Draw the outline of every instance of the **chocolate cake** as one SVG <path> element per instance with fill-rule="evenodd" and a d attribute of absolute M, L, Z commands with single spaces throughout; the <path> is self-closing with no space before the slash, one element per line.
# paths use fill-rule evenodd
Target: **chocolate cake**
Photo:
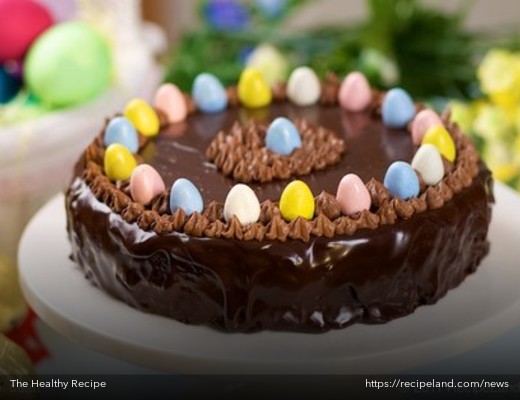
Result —
<path fill-rule="evenodd" d="M 133 177 L 118 177 L 107 163 L 107 138 L 111 117 L 94 142 L 87 148 L 76 165 L 74 177 L 65 197 L 72 257 L 93 284 L 137 309 L 166 316 L 185 323 L 208 325 L 219 330 L 247 332 L 270 330 L 319 332 L 346 327 L 354 323 L 383 323 L 412 313 L 418 306 L 435 303 L 476 269 L 489 250 L 487 234 L 491 216 L 492 179 L 471 142 L 445 114 L 441 123 L 454 145 L 455 157 L 442 151 L 443 144 L 432 140 L 441 149 L 443 173 L 434 185 L 417 170 L 418 193 L 404 197 L 387 175 L 396 161 L 410 166 L 419 147 L 411 134 L 413 119 L 401 127 L 394 127 L 390 95 L 372 90 L 366 107 L 349 106 L 349 101 L 341 101 L 342 82 L 332 76 L 322 84 L 316 101 L 302 106 L 290 98 L 288 85 L 279 85 L 265 106 L 244 106 L 239 86 L 226 89 L 223 109 L 210 110 L 194 95 L 182 94 L 188 116 L 174 120 L 165 108 L 155 107 L 161 124 L 158 134 L 145 132 L 131 111 L 124 113 L 140 134 L 134 163 L 151 167 L 166 185 L 138 202 Z M 247 185 L 259 200 L 258 217 L 251 222 L 226 211 L 227 196 L 238 183 Z M 293 123 L 301 139 L 287 156 L 266 147 L 271 125 L 280 116 Z M 349 213 L 337 187 L 344 176 L 354 172 L 368 192 L 369 206 Z M 312 191 L 311 214 L 297 213 L 291 217 L 280 199 L 294 180 Z M 189 197 L 185 206 L 179 206 L 173 186 L 180 178 L 191 183 L 201 198 L 202 209 L 196 207 L 198 197 Z M 413 118 L 423 107 L 414 105 Z"/>

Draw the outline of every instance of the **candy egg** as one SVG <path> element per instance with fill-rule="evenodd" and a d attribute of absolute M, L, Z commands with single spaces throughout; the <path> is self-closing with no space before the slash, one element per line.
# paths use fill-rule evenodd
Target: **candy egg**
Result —
<path fill-rule="evenodd" d="M 423 144 L 417 151 L 413 159 L 411 164 L 414 169 L 420 173 L 425 184 L 430 185 L 435 185 L 442 180 L 444 173 L 444 165 L 440 153 L 434 145 L 428 144 Z"/>
<path fill-rule="evenodd" d="M 321 84 L 315 72 L 310 67 L 303 66 L 295 69 L 291 74 L 287 83 L 287 97 L 294 103 L 300 106 L 305 106 L 315 104 L 320 97 L 321 91 Z"/>
<path fill-rule="evenodd" d="M 445 157 L 448 161 L 453 162 L 456 157 L 456 148 L 453 140 L 451 136 L 448 132 L 443 126 L 438 125 L 432 127 L 426 131 L 422 140 L 422 144 L 431 144 L 435 146 L 441 155 Z"/>
<path fill-rule="evenodd" d="M 195 78 L 192 89 L 192 97 L 198 109 L 205 113 L 217 113 L 223 111 L 227 106 L 228 101 L 226 91 L 222 84 L 214 75 L 207 73 L 201 73 Z"/>
<path fill-rule="evenodd" d="M 384 185 L 389 191 L 392 196 L 406 200 L 418 196 L 420 189 L 419 181 L 417 175 L 410 164 L 402 161 L 396 161 L 390 165 L 386 172 L 384 179 Z"/>
<path fill-rule="evenodd" d="M 241 74 L 238 84 L 238 96 L 241 103 L 249 108 L 259 108 L 264 107 L 270 104 L 272 99 L 272 95 L 271 91 L 261 72 L 257 69 L 248 67 Z"/>
<path fill-rule="evenodd" d="M 152 137 L 158 134 L 160 125 L 158 117 L 156 113 L 144 100 L 136 98 L 130 101 L 126 106 L 124 112 L 125 117 L 130 121 L 141 135 L 148 137 Z"/>
<path fill-rule="evenodd" d="M 306 219 L 312 219 L 314 215 L 315 205 L 312 192 L 308 186 L 302 180 L 295 180 L 287 185 L 285 189 L 284 189 L 280 198 L 279 206 L 282 217 L 286 220 L 291 221 L 298 217 L 302 217 Z"/>
<path fill-rule="evenodd" d="M 240 222 L 240 223 L 244 225 L 256 222 L 260 215 L 260 203 L 254 191 L 248 186 L 244 184 L 235 184 L 227 195 L 224 206 L 223 213 L 225 220 L 228 221 L 234 216 L 236 216 Z"/>
<path fill-rule="evenodd" d="M 118 143 L 114 143 L 107 147 L 104 158 L 104 167 L 106 176 L 112 181 L 129 179 L 137 164 L 135 159 L 131 152 L 124 146 Z"/>
<path fill-rule="evenodd" d="M 419 145 L 422 141 L 424 135 L 428 129 L 434 126 L 439 125 L 443 126 L 442 121 L 435 111 L 428 109 L 423 109 L 416 115 L 412 122 L 411 126 L 411 130 L 412 140 L 414 145 Z"/>
<path fill-rule="evenodd" d="M 344 176 L 339 183 L 337 190 L 336 198 L 343 214 L 348 215 L 352 215 L 370 208 L 371 202 L 371 198 L 367 188 L 361 179 L 356 175 L 351 173 Z"/>
<path fill-rule="evenodd" d="M 130 178 L 130 192 L 133 200 L 146 205 L 156 196 L 165 191 L 165 185 L 163 179 L 153 167 L 147 164 L 141 164 L 134 169 Z"/>
<path fill-rule="evenodd" d="M 161 85 L 156 92 L 154 99 L 154 104 L 155 108 L 163 112 L 167 117 L 169 123 L 176 123 L 184 121 L 188 115 L 187 105 L 183 94 L 176 85 L 170 83 L 166 83 Z"/>
<path fill-rule="evenodd" d="M 415 106 L 411 98 L 407 92 L 400 88 L 395 88 L 388 91 L 384 97 L 381 110 L 383 123 L 390 128 L 404 128 L 411 121 L 415 114 Z"/>
<path fill-rule="evenodd" d="M 25 54 L 27 50 L 37 37 L 44 31 L 51 26 L 53 22 L 52 17 L 45 7 L 37 1 L 29 0 L 2 0 L 0 3 L 0 64 L 12 59 L 21 59 Z"/>
<path fill-rule="evenodd" d="M 105 130 L 104 139 L 104 145 L 107 147 L 114 143 L 119 143 L 125 146 L 130 152 L 135 154 L 138 150 L 139 146 L 138 135 L 132 123 L 126 117 L 116 117 L 111 119 Z"/>
<path fill-rule="evenodd" d="M 365 76 L 360 72 L 355 71 L 348 74 L 344 79 L 340 87 L 338 94 L 338 100 L 342 108 L 348 111 L 355 112 L 359 112 L 367 108 L 370 104 L 372 100 L 372 93 L 370 85 Z"/>
<path fill-rule="evenodd" d="M 286 118 L 282 117 L 277 117 L 270 125 L 267 131 L 266 138 L 266 147 L 270 150 L 281 155 L 290 155 L 294 149 L 301 147 L 302 143 L 300 134 L 294 124 Z"/>
<path fill-rule="evenodd" d="M 183 209 L 187 216 L 195 212 L 202 213 L 203 209 L 203 199 L 198 189 L 190 180 L 183 178 L 178 178 L 171 187 L 170 196 L 170 209 L 172 213 L 179 209 Z"/>

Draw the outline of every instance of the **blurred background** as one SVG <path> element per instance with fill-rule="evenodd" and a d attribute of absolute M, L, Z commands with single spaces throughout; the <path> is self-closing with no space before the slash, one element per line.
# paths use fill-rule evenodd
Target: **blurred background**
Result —
<path fill-rule="evenodd" d="M 65 187 L 75 159 L 99 130 L 105 117 L 121 109 L 128 100 L 137 96 L 151 101 L 155 88 L 163 81 L 171 81 L 188 92 L 195 76 L 202 72 L 213 72 L 226 84 L 235 83 L 245 65 L 255 65 L 271 84 L 285 80 L 293 67 L 309 64 L 323 79 L 331 72 L 341 77 L 353 70 L 363 71 L 374 86 L 384 89 L 399 86 L 404 87 L 417 99 L 440 111 L 449 106 L 452 110 L 452 116 L 473 139 L 497 179 L 520 191 L 520 10 L 520 2 L 513 0 L 460 0 L 196 0 L 0 0 L 0 328 L 11 340 L 0 335 L 0 346 L 14 363 L 0 362 L 0 368 L 30 368 L 50 355 L 34 326 L 36 318 L 27 308 L 17 284 L 16 257 L 17 246 L 24 227 L 39 207 Z M 12 341 L 26 349 L 32 361 Z M 81 62 L 86 53 L 90 63 Z"/>

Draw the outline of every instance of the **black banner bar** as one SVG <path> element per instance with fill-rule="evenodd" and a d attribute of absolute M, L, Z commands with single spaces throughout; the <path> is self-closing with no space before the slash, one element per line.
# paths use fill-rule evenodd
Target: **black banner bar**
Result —
<path fill-rule="evenodd" d="M 441 399 L 508 398 L 520 399 L 520 375 L 446 375 L 442 376 L 414 375 L 391 376 L 385 375 L 358 375 L 354 376 L 326 375 L 321 376 L 291 375 L 200 375 L 196 376 L 166 375 L 146 375 L 132 376 L 126 375 L 88 376 L 60 375 L 58 376 L 0 376 L 0 399 L 112 399 L 116 398 L 129 399 L 224 399 L 228 400 L 238 398 L 246 400 L 295 399 L 311 399 L 316 400 L 337 399 L 346 400 L 362 398 Z"/>

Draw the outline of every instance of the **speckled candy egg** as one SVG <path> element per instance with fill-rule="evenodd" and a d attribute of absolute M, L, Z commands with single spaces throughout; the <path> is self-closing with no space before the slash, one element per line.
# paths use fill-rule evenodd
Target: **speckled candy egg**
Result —
<path fill-rule="evenodd" d="M 400 88 L 395 88 L 388 91 L 384 97 L 381 110 L 383 123 L 388 127 L 393 128 L 404 128 L 413 118 L 415 114 L 415 106 L 411 98 L 407 92 Z"/>
<path fill-rule="evenodd" d="M 287 185 L 283 191 L 280 198 L 279 207 L 283 218 L 288 221 L 291 221 L 299 217 L 301 217 L 309 220 L 313 218 L 315 207 L 314 198 L 312 192 L 306 183 L 300 180 L 295 180 Z"/>
<path fill-rule="evenodd" d="M 244 184 L 237 184 L 232 187 L 227 196 L 224 205 L 223 214 L 226 221 L 229 221 L 234 215 L 238 219 L 240 223 L 244 225 L 253 223 L 257 221 L 260 215 L 261 210 L 259 201 L 253 190 L 248 186 Z"/>
<path fill-rule="evenodd" d="M 214 75 L 207 73 L 201 73 L 195 78 L 192 89 L 192 98 L 199 110 L 205 113 L 217 113 L 223 111 L 227 106 L 228 101 L 226 91 L 221 82 Z"/>
<path fill-rule="evenodd" d="M 138 134 L 133 125 L 127 118 L 119 116 L 112 118 L 105 129 L 104 140 L 104 145 L 107 147 L 114 143 L 119 143 L 125 146 L 133 154 L 137 153 L 139 146 Z"/>
<path fill-rule="evenodd" d="M 384 185 L 389 191 L 392 196 L 407 200 L 413 197 L 417 197 L 420 191 L 420 184 L 417 175 L 410 164 L 402 161 L 396 161 L 390 165 L 386 172 L 384 179 Z"/>
<path fill-rule="evenodd" d="M 371 198 L 367 188 L 361 179 L 356 175 L 351 173 L 344 176 L 339 183 L 337 190 L 336 198 L 343 214 L 348 215 L 352 215 L 365 210 L 369 210 L 371 205 Z"/>
<path fill-rule="evenodd" d="M 277 117 L 270 125 L 267 130 L 265 142 L 268 149 L 274 152 L 285 156 L 290 154 L 297 148 L 302 147 L 302 142 L 300 134 L 294 124 L 286 118 L 282 117 Z"/>
<path fill-rule="evenodd" d="M 425 184 L 430 185 L 435 185 L 441 181 L 444 175 L 444 167 L 441 156 L 436 147 L 430 144 L 423 144 L 417 151 L 413 159 L 411 164 L 414 169 L 420 173 Z"/>
<path fill-rule="evenodd" d="M 114 143 L 107 147 L 104 158 L 104 168 L 106 176 L 112 181 L 125 180 L 129 179 L 137 164 L 135 159 L 131 152 L 124 146 L 118 143 Z"/>
<path fill-rule="evenodd" d="M 436 126 L 443 126 L 442 119 L 438 116 L 436 112 L 430 109 L 423 109 L 416 115 L 411 124 L 411 132 L 412 140 L 414 145 L 420 145 L 425 134 L 431 127 Z"/>
<path fill-rule="evenodd" d="M 348 74 L 343 80 L 338 93 L 338 100 L 341 107 L 346 110 L 352 112 L 359 112 L 365 110 L 370 104 L 372 100 L 372 91 L 369 83 L 365 76 L 360 72 L 355 71 Z"/>
<path fill-rule="evenodd" d="M 237 89 L 240 102 L 247 108 L 259 108 L 264 107 L 270 104 L 272 99 L 272 95 L 271 90 L 261 72 L 257 69 L 249 67 L 242 72 L 239 80 Z"/>
<path fill-rule="evenodd" d="M 315 104 L 319 100 L 321 92 L 321 84 L 315 72 L 311 68 L 304 66 L 295 69 L 291 74 L 287 83 L 287 96 L 292 103 L 301 106 L 306 106 Z"/>
<path fill-rule="evenodd" d="M 165 191 L 165 185 L 163 179 L 153 167 L 147 164 L 141 164 L 134 169 L 130 178 L 130 192 L 133 200 L 142 204 L 146 205 L 156 196 Z"/>
<path fill-rule="evenodd" d="M 203 199 L 197 187 L 189 180 L 185 178 L 178 178 L 173 184 L 170 191 L 170 212 L 175 213 L 178 209 L 182 209 L 188 216 L 195 212 L 202 213 L 203 209 Z"/>
<path fill-rule="evenodd" d="M 155 108 L 159 110 L 165 114 L 169 123 L 178 123 L 183 121 L 186 119 L 188 112 L 187 105 L 183 94 L 176 85 L 169 83 L 165 83 L 159 87 L 155 94 L 154 103 Z"/>

